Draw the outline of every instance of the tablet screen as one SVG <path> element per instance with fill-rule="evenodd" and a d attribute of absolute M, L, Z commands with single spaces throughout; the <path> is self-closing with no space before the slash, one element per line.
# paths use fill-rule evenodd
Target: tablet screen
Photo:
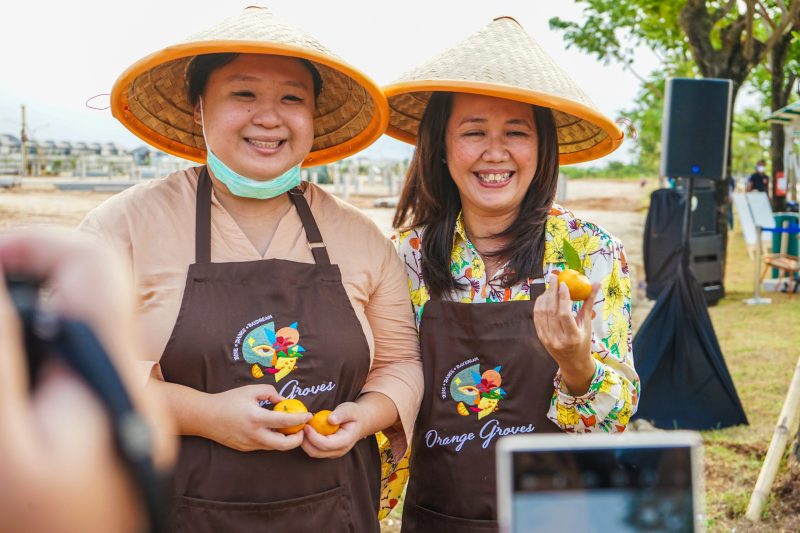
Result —
<path fill-rule="evenodd" d="M 691 447 L 659 447 L 650 448 L 514 451 L 512 457 L 513 490 L 511 495 L 512 531 L 517 532 L 529 531 L 676 532 L 694 531 Z"/>

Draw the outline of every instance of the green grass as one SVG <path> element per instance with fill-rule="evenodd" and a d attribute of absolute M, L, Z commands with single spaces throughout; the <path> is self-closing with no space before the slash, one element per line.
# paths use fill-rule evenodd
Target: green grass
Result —
<path fill-rule="evenodd" d="M 748 256 L 741 233 L 730 233 L 725 280 L 726 297 L 709 310 L 726 362 L 751 425 L 704 432 L 706 467 L 706 498 L 709 531 L 793 531 L 797 526 L 796 517 L 781 511 L 785 506 L 795 507 L 800 499 L 797 489 L 789 490 L 778 499 L 772 497 L 768 503 L 762 525 L 754 525 L 743 518 L 779 415 L 800 351 L 800 294 L 791 299 L 786 294 L 769 292 L 765 296 L 773 298 L 771 305 L 749 306 L 742 301 L 753 296 L 754 263 Z M 784 464 L 774 487 L 785 486 L 793 468 Z"/>

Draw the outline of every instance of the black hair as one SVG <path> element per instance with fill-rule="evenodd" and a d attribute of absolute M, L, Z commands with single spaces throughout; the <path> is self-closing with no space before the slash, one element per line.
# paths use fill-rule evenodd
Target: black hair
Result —
<path fill-rule="evenodd" d="M 450 264 L 456 220 L 462 207 L 458 190 L 445 162 L 445 139 L 446 127 L 452 110 L 453 92 L 433 92 L 419 126 L 417 148 L 410 164 L 393 223 L 397 228 L 424 227 L 422 273 L 428 291 L 435 296 L 446 295 L 460 287 L 451 274 Z M 525 279 L 540 277 L 545 245 L 545 226 L 556 192 L 559 169 L 559 149 L 555 122 L 550 108 L 532 105 L 538 140 L 538 162 L 532 181 L 522 200 L 517 217 L 507 228 L 494 236 L 509 239 L 506 245 L 488 256 L 509 260 L 511 268 L 501 282 L 507 288 Z"/>
<path fill-rule="evenodd" d="M 209 77 L 213 71 L 228 64 L 238 57 L 240 53 L 215 53 L 211 54 L 202 54 L 194 57 L 190 62 L 186 69 L 187 96 L 190 103 L 194 106 L 204 91 Z M 318 98 L 323 86 L 323 80 L 318 70 L 311 61 L 303 58 L 296 58 L 305 66 L 312 76 L 314 93 L 315 99 Z"/>

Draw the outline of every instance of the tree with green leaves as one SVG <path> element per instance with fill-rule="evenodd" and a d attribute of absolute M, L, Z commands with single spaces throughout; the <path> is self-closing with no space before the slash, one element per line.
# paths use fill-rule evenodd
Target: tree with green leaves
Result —
<path fill-rule="evenodd" d="M 568 45 L 574 45 L 606 62 L 618 61 L 634 73 L 634 52 L 644 45 L 661 59 L 666 77 L 671 76 L 675 67 L 691 59 L 702 77 L 731 79 L 733 83 L 733 104 L 741 87 L 753 69 L 760 64 L 792 28 L 800 13 L 800 0 L 575 0 L 584 7 L 584 20 L 580 23 L 554 18 L 550 20 L 551 28 L 563 30 Z M 716 186 L 716 202 L 718 206 L 717 227 L 726 249 L 729 194 L 729 175 Z M 731 172 L 732 151 L 729 149 L 728 172 Z M 653 83 L 638 76 L 644 83 Z"/>

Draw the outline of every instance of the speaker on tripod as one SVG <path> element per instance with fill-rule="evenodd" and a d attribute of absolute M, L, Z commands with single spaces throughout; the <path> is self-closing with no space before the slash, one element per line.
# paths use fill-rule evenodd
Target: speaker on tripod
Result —
<path fill-rule="evenodd" d="M 684 252 L 709 304 L 716 303 L 724 294 L 723 276 L 724 252 L 723 239 L 719 232 L 719 206 L 716 199 L 715 182 L 725 179 L 726 171 L 731 105 L 732 84 L 731 80 L 674 78 L 667 81 L 662 136 L 661 174 L 676 179 L 676 189 L 668 193 L 662 193 L 658 201 L 654 195 L 645 229 L 645 268 L 648 286 L 647 296 L 655 299 L 665 283 L 677 269 L 677 262 Z"/>
<path fill-rule="evenodd" d="M 728 185 L 724 182 L 727 153 L 727 136 L 730 118 L 731 81 L 727 80 L 668 80 L 664 118 L 662 174 L 674 178 L 683 178 L 682 189 L 661 189 L 654 192 L 646 224 L 645 259 L 649 293 L 651 273 L 665 276 L 656 302 L 632 342 L 643 392 L 636 416 L 649 421 L 660 428 L 708 429 L 747 424 L 747 418 L 726 365 L 707 307 L 711 296 L 721 295 L 723 244 L 726 228 L 718 223 L 723 212 L 712 200 L 725 197 Z M 695 183 L 700 178 L 712 180 L 711 195 L 703 194 L 703 182 Z M 701 216 L 708 211 L 715 211 L 717 223 L 709 225 Z M 718 280 L 719 290 L 712 283 L 703 282 L 703 278 Z M 648 254 L 652 255 L 648 272 Z"/>

